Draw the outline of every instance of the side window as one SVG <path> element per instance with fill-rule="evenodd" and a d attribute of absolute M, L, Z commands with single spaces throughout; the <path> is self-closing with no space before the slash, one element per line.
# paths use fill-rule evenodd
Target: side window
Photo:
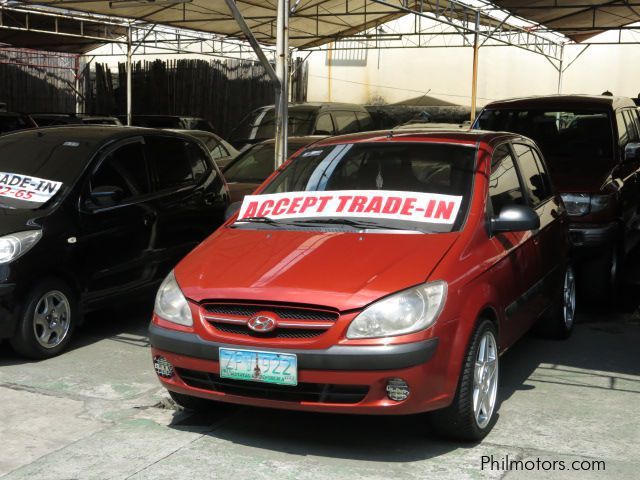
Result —
<path fill-rule="evenodd" d="M 334 119 L 336 123 L 337 130 L 339 134 L 344 134 L 355 133 L 359 131 L 359 127 L 357 119 L 354 112 L 338 111 L 333 113 Z"/>
<path fill-rule="evenodd" d="M 628 138 L 628 142 L 638 142 L 639 138 L 639 135 L 637 127 L 637 116 L 635 112 L 631 110 L 624 110 L 623 115 L 625 120 Z"/>
<path fill-rule="evenodd" d="M 115 187 L 121 189 L 125 200 L 147 194 L 150 190 L 149 183 L 149 179 L 143 144 L 138 142 L 119 147 L 109 154 L 102 162 L 92 177 L 90 183 L 91 190 L 94 191 L 98 188 L 103 187 Z"/>
<path fill-rule="evenodd" d="M 314 133 L 316 134 L 333 135 L 335 131 L 334 128 L 333 122 L 331 118 L 330 114 L 323 114 L 318 117 Z"/>
<path fill-rule="evenodd" d="M 150 155 L 150 164 L 155 173 L 158 191 L 183 186 L 194 182 L 194 178 L 190 161 L 190 156 L 187 149 L 190 143 L 179 138 L 167 137 L 147 137 L 146 141 Z"/>
<path fill-rule="evenodd" d="M 629 140 L 626 123 L 624 116 L 622 111 L 618 111 L 616 114 L 616 119 L 618 131 L 619 139 L 619 143 L 622 147 L 627 144 Z"/>
<path fill-rule="evenodd" d="M 362 112 L 356 112 L 356 115 L 359 122 L 361 132 L 362 131 L 370 131 L 374 129 L 373 121 L 370 115 Z"/>
<path fill-rule="evenodd" d="M 228 156 L 229 155 L 225 152 L 220 144 L 219 143 L 216 147 L 211 150 L 211 157 L 215 160 Z"/>
<path fill-rule="evenodd" d="M 199 146 L 191 142 L 187 144 L 187 149 L 189 153 L 189 158 L 191 166 L 193 177 L 195 182 L 199 183 L 207 173 L 209 169 L 209 165 L 206 157 L 206 153 Z"/>
<path fill-rule="evenodd" d="M 535 208 L 542 202 L 550 197 L 551 193 L 545 171 L 538 168 L 542 168 L 541 161 L 535 156 L 531 147 L 521 144 L 514 144 L 514 148 L 524 183 L 526 184 L 531 205 Z"/>
<path fill-rule="evenodd" d="M 498 216 L 504 206 L 516 204 L 522 205 L 525 203 L 519 179 L 510 150 L 507 145 L 502 145 L 497 147 L 493 154 L 491 168 L 491 173 L 489 183 L 489 194 L 494 216 Z"/>

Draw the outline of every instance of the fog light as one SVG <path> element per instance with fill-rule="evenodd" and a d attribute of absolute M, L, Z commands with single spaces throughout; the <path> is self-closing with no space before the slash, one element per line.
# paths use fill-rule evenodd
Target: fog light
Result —
<path fill-rule="evenodd" d="M 392 378 L 387 383 L 386 390 L 388 397 L 392 400 L 400 402 L 405 400 L 409 397 L 410 391 L 409 387 L 405 380 L 398 378 Z"/>
<path fill-rule="evenodd" d="M 174 376 L 174 369 L 172 365 L 165 357 L 161 356 L 154 356 L 154 368 L 158 376 L 164 378 L 170 378 Z"/>

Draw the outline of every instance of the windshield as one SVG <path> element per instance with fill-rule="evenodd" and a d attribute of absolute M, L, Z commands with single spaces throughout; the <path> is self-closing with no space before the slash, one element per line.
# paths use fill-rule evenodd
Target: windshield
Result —
<path fill-rule="evenodd" d="M 275 108 L 256 110 L 247 116 L 232 134 L 231 137 L 234 141 L 240 141 L 252 139 L 259 140 L 270 139 L 275 137 Z M 313 123 L 315 110 L 307 110 L 289 109 L 288 128 L 288 136 L 302 136 L 309 135 L 313 127 Z"/>
<path fill-rule="evenodd" d="M 479 117 L 475 127 L 483 130 L 506 131 L 521 134 L 534 140 L 540 147 L 551 170 L 556 170 L 560 163 L 565 168 L 567 163 L 573 164 L 575 168 L 585 167 L 585 163 L 591 164 L 585 168 L 598 165 L 608 164 L 613 161 L 613 143 L 611 121 L 607 111 L 564 110 L 560 111 L 532 110 L 485 110 Z"/>
<path fill-rule="evenodd" d="M 224 171 L 224 175 L 227 182 L 246 183 L 262 183 L 275 169 L 275 145 L 272 141 L 264 144 L 260 144 L 253 147 L 244 152 Z M 290 142 L 287 147 L 287 158 L 297 150 L 305 146 L 307 143 L 294 143 Z"/>
<path fill-rule="evenodd" d="M 358 227 L 409 230 L 427 233 L 457 231 L 462 226 L 471 196 L 476 148 L 467 146 L 430 143 L 394 143 L 385 144 L 375 143 L 347 144 L 319 147 L 310 147 L 300 155 L 258 195 L 246 197 L 238 220 L 249 217 L 269 217 L 269 221 L 282 218 L 298 227 L 307 222 Z M 262 209 L 260 202 L 265 199 L 267 205 Z M 329 192 L 322 196 L 316 192 Z"/>
<path fill-rule="evenodd" d="M 80 146 L 77 142 L 65 142 L 44 137 L 17 135 L 12 135 L 0 138 L 0 208 L 19 209 L 37 209 L 52 201 L 57 196 L 68 190 L 82 172 L 86 163 L 82 161 L 83 157 L 74 151 Z"/>

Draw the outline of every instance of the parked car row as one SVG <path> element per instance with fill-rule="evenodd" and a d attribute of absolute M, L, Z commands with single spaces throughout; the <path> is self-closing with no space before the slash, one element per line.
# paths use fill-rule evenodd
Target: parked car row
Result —
<path fill-rule="evenodd" d="M 36 129 L 0 136 L 0 338 L 8 338 L 16 351 L 31 358 L 46 358 L 64 351 L 86 312 L 158 288 L 150 332 L 154 369 L 175 401 L 186 408 L 209 409 L 211 400 L 248 405 L 325 412 L 384 414 L 430 414 L 424 419 L 443 436 L 474 442 L 486 436 L 495 422 L 501 355 L 532 327 L 553 338 L 568 338 L 574 326 L 577 279 L 603 298 L 612 295 L 620 257 L 630 244 L 627 235 L 636 229 L 640 203 L 640 124 L 636 109 L 620 98 L 555 97 L 493 103 L 481 112 L 472 130 L 407 128 L 358 134 L 367 124 L 354 108 L 349 135 L 335 136 L 347 107 L 320 105 L 294 112 L 286 165 L 274 170 L 273 109 L 263 108 L 248 117 L 235 140 L 252 144 L 239 153 L 212 132 L 95 126 Z M 595 247 L 605 254 L 591 255 L 586 247 Z M 585 259 L 573 271 L 577 255 Z"/>

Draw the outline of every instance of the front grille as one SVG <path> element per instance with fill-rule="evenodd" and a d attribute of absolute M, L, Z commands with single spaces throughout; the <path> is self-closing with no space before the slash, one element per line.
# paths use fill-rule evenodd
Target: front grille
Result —
<path fill-rule="evenodd" d="M 335 321 L 338 317 L 338 313 L 335 312 L 292 307 L 268 306 L 254 305 L 230 304 L 206 304 L 204 307 L 207 313 L 222 315 L 232 315 L 246 317 L 250 317 L 261 311 L 268 311 L 274 313 L 283 319 L 289 319 L 325 321 Z"/>
<path fill-rule="evenodd" d="M 334 311 L 294 306 L 223 303 L 205 303 L 202 307 L 202 313 L 205 320 L 220 332 L 228 334 L 248 336 L 267 339 L 273 338 L 300 339 L 316 338 L 332 327 L 334 323 L 339 317 L 339 313 Z M 249 319 L 260 312 L 271 313 L 276 319 L 278 324 L 275 330 L 271 332 L 255 332 L 246 325 Z"/>
<path fill-rule="evenodd" d="M 314 338 L 324 333 L 326 330 L 297 329 L 289 328 L 279 328 L 271 332 L 265 333 L 258 333 L 251 330 L 245 325 L 220 323 L 210 322 L 216 329 L 225 333 L 229 333 L 239 335 L 244 335 L 259 338 L 263 338 L 267 339 L 274 338 L 280 338 L 301 339 Z"/>
<path fill-rule="evenodd" d="M 247 397 L 296 402 L 307 402 L 345 404 L 354 404 L 363 400 L 369 391 L 369 386 L 355 385 L 322 384 L 312 383 L 301 383 L 296 386 L 287 386 L 244 381 L 222 378 L 218 375 L 206 372 L 176 368 L 178 375 L 188 386 L 205 390 Z"/>

